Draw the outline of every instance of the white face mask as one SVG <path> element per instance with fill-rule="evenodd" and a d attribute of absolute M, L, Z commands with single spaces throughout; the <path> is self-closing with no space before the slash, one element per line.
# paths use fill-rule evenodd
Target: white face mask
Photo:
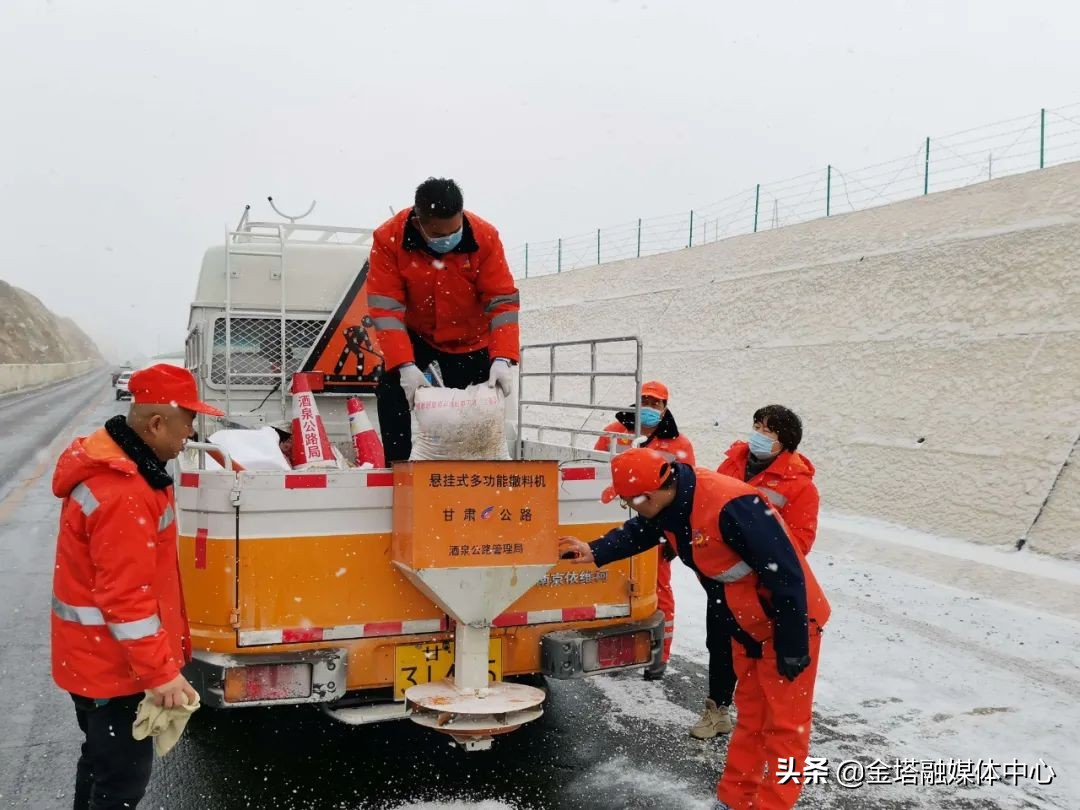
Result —
<path fill-rule="evenodd" d="M 749 440 L 749 448 L 751 453 L 759 458 L 766 458 L 774 455 L 773 449 L 774 440 L 755 430 L 750 433 Z"/>
<path fill-rule="evenodd" d="M 417 225 L 426 243 L 431 250 L 440 254 L 444 254 L 453 250 L 461 241 L 463 233 L 463 226 L 452 233 L 444 236 L 436 237 L 430 237 L 417 219 Z"/>
<path fill-rule="evenodd" d="M 641 407 L 640 412 L 641 426 L 648 428 L 654 428 L 660 423 L 663 414 L 660 410 L 649 407 Z"/>

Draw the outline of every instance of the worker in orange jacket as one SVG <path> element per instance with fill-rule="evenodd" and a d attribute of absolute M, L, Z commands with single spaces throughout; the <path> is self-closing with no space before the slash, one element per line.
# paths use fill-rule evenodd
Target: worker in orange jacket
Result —
<path fill-rule="evenodd" d="M 666 539 L 686 566 L 695 572 L 711 603 L 721 604 L 735 659 L 738 678 L 735 700 L 738 717 L 717 791 L 718 806 L 730 810 L 790 810 L 797 802 L 802 785 L 784 776 L 785 771 L 803 772 L 808 750 L 812 718 L 812 707 L 822 630 L 830 615 L 830 606 L 810 567 L 771 506 L 749 485 L 713 471 L 669 461 L 652 449 L 634 448 L 612 459 L 612 484 L 602 495 L 605 502 L 619 498 L 638 515 L 589 544 L 575 537 L 560 537 L 560 554 L 581 563 L 593 563 L 600 567 L 645 551 Z"/>
<path fill-rule="evenodd" d="M 429 384 L 424 372 L 436 360 L 446 387 L 462 389 L 485 382 L 509 397 L 513 384 L 513 366 L 520 361 L 519 296 L 496 228 L 464 208 L 461 190 L 453 180 L 430 178 L 417 187 L 414 206 L 397 214 L 374 231 L 367 285 L 368 302 L 387 369 L 376 390 L 379 420 L 387 462 L 409 459 L 411 452 L 411 415 L 416 390 Z"/>
<path fill-rule="evenodd" d="M 658 451 L 670 460 L 695 465 L 696 461 L 692 443 L 679 429 L 668 406 L 670 395 L 667 386 L 658 381 L 649 381 L 641 384 L 640 425 L 644 440 L 641 445 Z M 675 627 L 675 603 L 671 580 L 671 561 L 675 558 L 670 546 L 662 545 L 657 550 L 657 606 L 665 615 L 665 634 L 661 658 L 653 665 L 644 669 L 644 678 L 651 681 L 663 679 L 670 656 Z M 615 438 L 619 452 L 632 446 L 635 423 L 635 411 L 628 410 L 616 413 L 616 421 L 606 426 L 604 431 L 626 434 L 626 438 Z M 607 452 L 611 449 L 612 436 L 601 436 L 595 444 L 595 450 Z"/>
<path fill-rule="evenodd" d="M 812 479 L 814 468 L 807 458 L 796 452 L 802 437 L 802 425 L 797 415 L 783 406 L 769 405 L 755 412 L 749 442 L 735 442 L 727 452 L 727 456 L 717 472 L 744 481 L 757 489 L 777 511 L 785 523 L 793 540 L 804 555 L 808 554 L 816 536 L 819 496 Z M 730 709 L 737 681 L 730 639 L 719 607 L 711 604 L 706 613 L 706 645 L 709 652 L 709 692 L 702 715 L 690 729 L 691 737 L 707 739 L 730 732 L 733 726 Z"/>
<path fill-rule="evenodd" d="M 796 451 L 802 439 L 802 422 L 792 410 L 780 405 L 767 405 L 753 414 L 753 428 L 748 441 L 736 441 L 726 452 L 726 457 L 717 472 L 745 481 L 760 491 L 778 510 L 803 554 L 809 553 L 816 538 L 820 497 L 814 481 L 815 468 L 808 458 Z"/>
<path fill-rule="evenodd" d="M 671 460 L 677 460 L 692 465 L 696 463 L 693 446 L 689 439 L 681 433 L 668 406 L 670 395 L 667 386 L 658 381 L 649 381 L 642 384 L 640 407 L 641 432 L 644 439 L 640 444 L 671 456 Z M 633 433 L 635 429 L 635 414 L 633 409 L 616 413 L 616 421 L 607 425 L 604 432 L 626 434 L 625 438 L 621 437 L 615 439 L 618 452 L 633 445 Z M 595 444 L 595 450 L 606 452 L 610 451 L 612 437 L 602 435 Z"/>
<path fill-rule="evenodd" d="M 77 768 L 74 808 L 135 808 L 149 783 L 153 752 L 152 738 L 136 741 L 131 732 L 138 706 L 148 691 L 166 709 L 194 701 L 197 695 L 180 671 L 191 655 L 188 623 L 184 608 L 177 555 L 177 529 L 172 480 L 164 465 L 182 451 L 197 412 L 221 416 L 221 412 L 199 401 L 194 377 L 185 369 L 165 364 L 134 372 L 128 385 L 134 401 L 127 416 L 115 416 L 91 436 L 76 439 L 59 458 L 53 478 L 53 494 L 63 499 L 54 574 L 51 623 L 52 675 L 57 685 L 72 695 L 79 725 L 85 736 Z"/>

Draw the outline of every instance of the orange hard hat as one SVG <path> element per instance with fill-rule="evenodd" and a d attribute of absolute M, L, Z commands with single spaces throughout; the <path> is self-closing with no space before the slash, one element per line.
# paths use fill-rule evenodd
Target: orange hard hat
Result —
<path fill-rule="evenodd" d="M 647 396 L 664 401 L 666 403 L 669 399 L 669 392 L 667 387 L 662 383 L 658 381 L 649 381 L 642 384 L 641 393 L 643 397 Z"/>
<path fill-rule="evenodd" d="M 671 469 L 671 464 L 660 452 L 647 448 L 633 448 L 612 458 L 611 465 L 613 483 L 603 491 L 601 499 L 603 503 L 609 503 L 617 497 L 629 499 L 659 489 L 667 478 Z"/>

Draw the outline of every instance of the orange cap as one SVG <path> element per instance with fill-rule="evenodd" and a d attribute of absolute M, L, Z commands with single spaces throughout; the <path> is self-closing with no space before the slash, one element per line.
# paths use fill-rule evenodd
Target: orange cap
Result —
<path fill-rule="evenodd" d="M 617 497 L 631 498 L 659 489 L 667 477 L 671 468 L 670 462 L 660 453 L 648 448 L 634 448 L 614 457 L 611 462 L 613 484 L 605 489 L 601 496 L 602 503 L 609 503 Z"/>
<path fill-rule="evenodd" d="M 187 369 L 168 364 L 158 364 L 135 372 L 130 378 L 128 386 L 135 404 L 166 404 L 196 412 L 216 416 L 225 416 L 222 411 L 199 400 L 196 379 Z"/>
<path fill-rule="evenodd" d="M 643 383 L 641 390 L 642 397 L 647 396 L 662 400 L 666 403 L 669 399 L 669 392 L 667 387 L 662 383 L 658 381 L 649 381 Z"/>

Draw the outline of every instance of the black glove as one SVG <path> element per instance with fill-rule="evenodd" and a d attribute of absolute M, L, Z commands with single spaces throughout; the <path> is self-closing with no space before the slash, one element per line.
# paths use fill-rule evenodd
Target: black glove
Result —
<path fill-rule="evenodd" d="M 800 657 L 777 657 L 777 668 L 780 675 L 790 681 L 794 681 L 811 663 L 811 659 L 809 655 L 805 655 Z"/>
<path fill-rule="evenodd" d="M 677 553 L 670 542 L 666 541 L 661 544 L 661 553 L 664 559 L 669 562 L 673 561 L 677 557 Z"/>

